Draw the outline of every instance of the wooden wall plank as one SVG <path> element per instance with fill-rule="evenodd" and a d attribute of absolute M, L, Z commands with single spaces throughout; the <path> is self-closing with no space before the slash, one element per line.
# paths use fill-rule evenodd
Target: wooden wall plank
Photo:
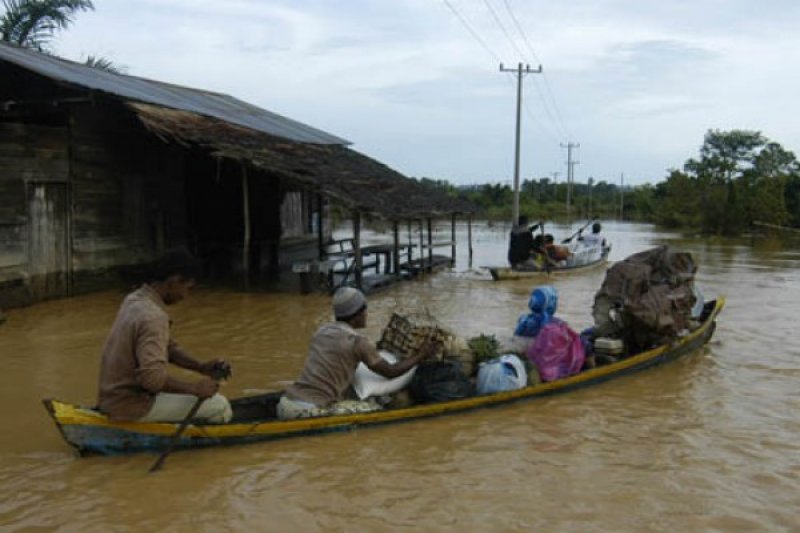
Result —
<path fill-rule="evenodd" d="M 0 224 L 13 224 L 26 223 L 27 219 L 27 214 L 25 205 L 26 199 L 25 188 L 25 184 L 22 180 L 10 181 L 6 181 L 0 180 Z M 4 242 L 0 239 L 0 243 Z"/>
<path fill-rule="evenodd" d="M 57 159 L 49 159 L 37 157 L 0 157 L 0 181 L 9 180 L 15 181 L 19 180 L 32 181 L 50 181 L 67 182 L 69 174 L 69 165 L 66 157 Z"/>
<path fill-rule="evenodd" d="M 27 264 L 27 224 L 12 224 L 6 225 L 4 224 L 0 226 L 0 243 L 3 243 L 0 247 L 0 268 L 25 265 Z"/>

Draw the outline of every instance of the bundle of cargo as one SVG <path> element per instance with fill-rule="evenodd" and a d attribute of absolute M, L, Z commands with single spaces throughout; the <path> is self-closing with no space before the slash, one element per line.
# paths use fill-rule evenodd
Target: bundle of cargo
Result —
<path fill-rule="evenodd" d="M 672 251 L 665 245 L 632 255 L 617 263 L 608 270 L 601 288 L 596 295 L 593 308 L 595 349 L 600 338 L 623 340 L 623 347 L 619 342 L 601 341 L 601 349 L 613 356 L 632 354 L 673 339 L 692 326 L 692 311 L 697 299 L 694 287 L 694 278 L 697 268 L 690 253 Z"/>

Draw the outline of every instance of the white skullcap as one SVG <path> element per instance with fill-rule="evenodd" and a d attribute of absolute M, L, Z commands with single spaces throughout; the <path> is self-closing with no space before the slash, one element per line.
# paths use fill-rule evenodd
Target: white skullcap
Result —
<path fill-rule="evenodd" d="M 333 297 L 333 305 L 334 313 L 337 319 L 346 319 L 351 317 L 358 313 L 362 308 L 366 306 L 366 299 L 364 295 L 360 290 L 350 287 L 341 287 L 335 293 Z"/>

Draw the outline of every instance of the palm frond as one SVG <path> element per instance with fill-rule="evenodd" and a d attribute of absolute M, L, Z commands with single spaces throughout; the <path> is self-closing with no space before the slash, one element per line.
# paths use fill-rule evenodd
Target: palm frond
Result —
<path fill-rule="evenodd" d="M 91 0 L 2 0 L 5 11 L 0 18 L 0 40 L 41 50 L 45 47 L 56 31 L 65 29 L 73 22 L 75 14 L 80 11 L 94 10 L 94 6 Z"/>
<path fill-rule="evenodd" d="M 126 67 L 114 64 L 110 59 L 100 56 L 89 55 L 85 61 L 84 64 L 90 67 L 117 74 L 123 74 L 127 70 Z"/>

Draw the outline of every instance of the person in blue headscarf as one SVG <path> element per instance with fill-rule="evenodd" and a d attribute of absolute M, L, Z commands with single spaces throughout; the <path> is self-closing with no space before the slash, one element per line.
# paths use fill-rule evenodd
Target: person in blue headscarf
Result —
<path fill-rule="evenodd" d="M 529 299 L 528 306 L 531 312 L 528 314 L 523 314 L 519 319 L 515 331 L 513 335 L 527 337 L 535 337 L 543 326 L 553 320 L 558 304 L 558 293 L 555 287 L 547 285 L 537 287 L 533 290 Z"/>

